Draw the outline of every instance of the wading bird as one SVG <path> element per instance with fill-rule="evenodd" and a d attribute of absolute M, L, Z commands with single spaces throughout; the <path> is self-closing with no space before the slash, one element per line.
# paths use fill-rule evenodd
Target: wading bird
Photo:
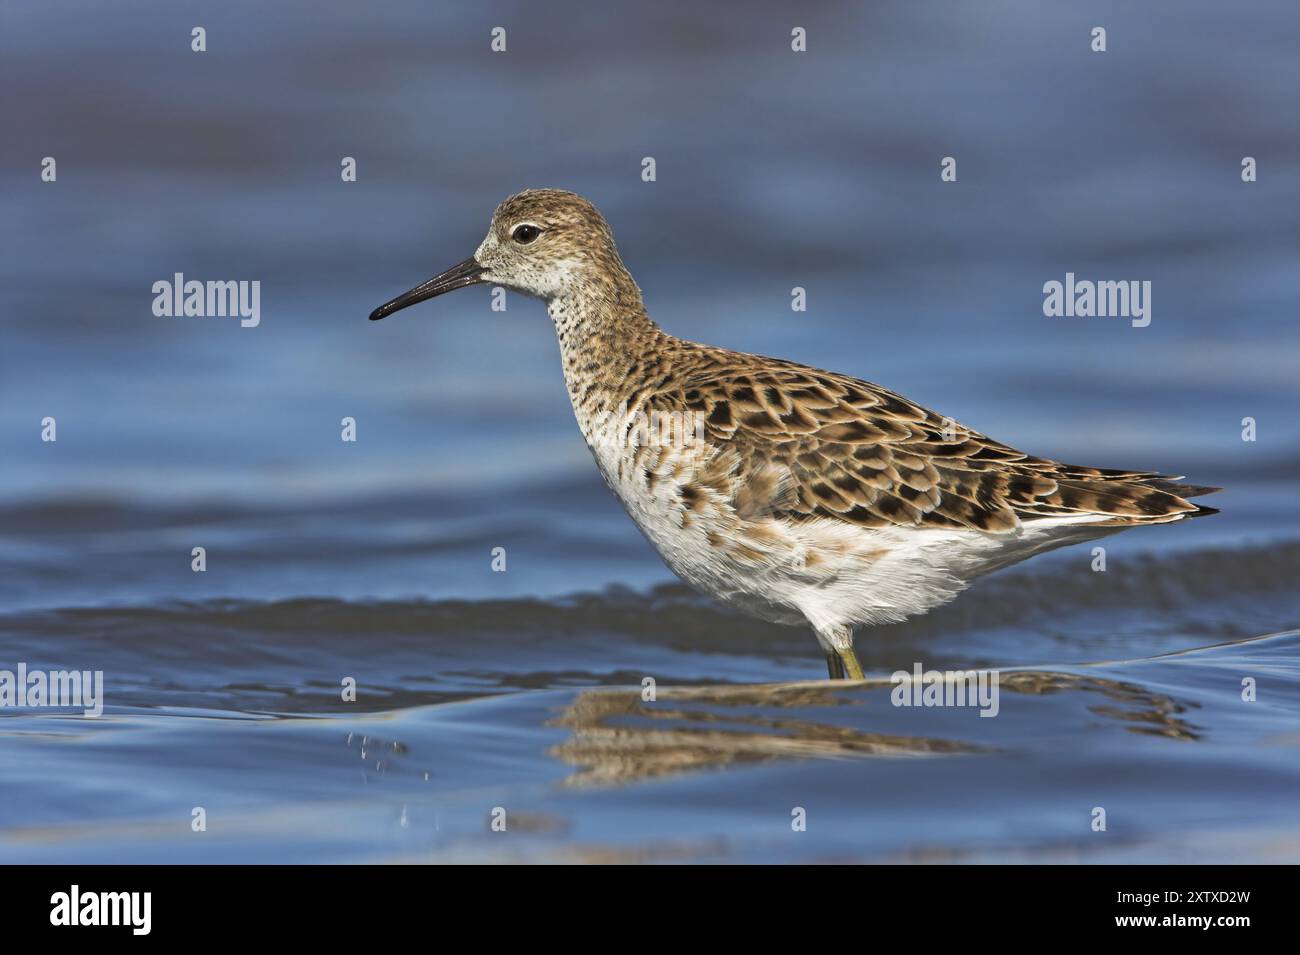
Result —
<path fill-rule="evenodd" d="M 899 621 L 947 602 L 979 576 L 1042 552 L 1141 525 L 1167 523 L 1216 512 L 1186 500 L 1218 489 L 1189 485 L 1156 473 L 1074 466 L 1021 453 L 872 383 L 790 362 L 703 345 L 668 335 L 648 316 L 638 287 L 618 254 L 610 227 L 590 201 L 568 191 L 528 190 L 501 202 L 475 255 L 373 311 L 371 321 L 457 288 L 488 282 L 544 301 L 557 331 L 566 385 L 579 426 L 606 481 L 669 567 L 687 583 L 725 603 L 772 622 L 812 625 L 832 678 L 864 676 L 852 646 L 854 627 Z M 695 423 L 662 440 L 638 425 L 652 414 Z"/>

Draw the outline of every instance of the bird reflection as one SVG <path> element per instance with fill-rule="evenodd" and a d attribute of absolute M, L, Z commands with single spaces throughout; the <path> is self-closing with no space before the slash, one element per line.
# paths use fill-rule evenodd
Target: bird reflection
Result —
<path fill-rule="evenodd" d="M 570 729 L 571 737 L 549 750 L 552 756 L 577 769 L 565 781 L 574 787 L 624 783 L 707 769 L 782 759 L 951 756 L 1014 749 L 1016 740 L 988 731 L 989 744 L 941 737 L 884 732 L 843 724 L 849 721 L 899 722 L 878 709 L 841 710 L 873 700 L 886 703 L 894 684 L 885 678 L 846 683 L 816 682 L 757 685 L 658 688 L 654 701 L 644 700 L 641 689 L 593 689 L 580 692 L 550 725 Z M 1073 691 L 1102 694 L 1107 703 L 1087 706 L 1088 712 L 1122 722 L 1129 731 L 1187 740 L 1200 738 L 1194 727 L 1182 717 L 1188 706 L 1132 683 L 1067 672 L 1000 671 L 1000 691 L 1029 696 Z M 992 730 L 980 719 L 964 729 Z M 819 712 L 838 709 L 838 723 Z"/>
<path fill-rule="evenodd" d="M 924 756 L 976 752 L 980 747 L 958 741 L 873 732 L 766 711 L 836 707 L 851 704 L 855 692 L 889 692 L 890 682 L 870 680 L 834 688 L 827 682 L 658 689 L 655 702 L 645 702 L 640 691 L 599 689 L 580 692 L 562 714 L 549 724 L 572 729 L 572 738 L 551 749 L 552 755 L 581 769 L 566 780 L 570 785 L 593 785 L 626 782 L 721 766 L 787 758 L 885 756 Z"/>

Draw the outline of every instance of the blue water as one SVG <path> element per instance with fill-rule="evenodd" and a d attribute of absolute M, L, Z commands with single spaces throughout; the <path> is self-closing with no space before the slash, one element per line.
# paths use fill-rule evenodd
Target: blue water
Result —
<path fill-rule="evenodd" d="M 105 669 L 107 712 L 98 721 L 33 708 L 0 711 L 0 859 L 347 861 L 385 859 L 1294 861 L 1299 671 L 1295 654 L 1300 276 L 1300 76 L 1295 5 L 986 3 L 747 5 L 743 13 L 664 3 L 633 12 L 572 4 L 480 4 L 472 11 L 393 0 L 356 9 L 316 4 L 7 4 L 0 12 L 0 81 L 6 90 L 0 171 L 5 247 L 0 276 L 0 664 Z M 600 483 L 573 421 L 543 307 L 510 294 L 504 314 L 474 288 L 371 325 L 371 308 L 473 252 L 499 199 L 528 185 L 573 188 L 603 209 L 655 318 L 674 334 L 865 376 L 1026 451 L 1083 464 L 1161 470 L 1222 487 L 1216 517 L 1107 538 L 1107 572 L 1094 573 L 1088 547 L 1066 550 L 985 581 L 940 614 L 858 638 L 871 675 L 911 666 L 1028 668 L 1051 692 L 1007 689 L 1000 717 L 889 707 L 879 688 L 790 690 L 825 673 L 808 635 L 732 617 L 681 590 Z M 151 285 L 179 271 L 189 278 L 261 281 L 261 322 L 153 316 Z M 1042 285 L 1065 276 L 1152 282 L 1152 322 L 1043 316 Z M 484 822 L 497 805 L 522 821 L 502 835 Z M 638 704 L 644 677 L 657 679 L 662 703 Z M 1107 26 L 1109 51 L 1089 52 L 1089 29 Z M 1087 828 L 1096 805 L 1110 807 L 1107 834 Z M 192 807 L 209 808 L 209 832 L 190 832 Z M 808 832 L 790 833 L 791 806 L 808 809 Z M 941 157 L 957 157 L 958 182 L 939 182 Z M 489 30 L 507 27 L 508 52 L 490 53 Z M 789 51 L 794 25 L 808 29 L 808 53 Z M 343 677 L 359 680 L 357 703 L 338 700 Z M 342 157 L 357 158 L 358 182 L 339 181 Z M 1258 182 L 1240 181 L 1241 157 L 1257 158 Z M 208 52 L 189 51 L 193 26 L 207 28 Z M 790 311 L 791 287 L 807 289 L 808 311 Z M 207 572 L 189 570 L 194 546 L 207 548 Z M 39 180 L 44 156 L 57 159 L 57 182 Z M 358 441 L 339 440 L 343 417 L 356 418 Z M 1258 700 L 1241 701 L 1242 678 L 1258 679 Z M 43 418 L 57 419 L 57 442 L 41 441 Z M 644 156 L 656 158 L 657 181 L 640 180 Z"/>

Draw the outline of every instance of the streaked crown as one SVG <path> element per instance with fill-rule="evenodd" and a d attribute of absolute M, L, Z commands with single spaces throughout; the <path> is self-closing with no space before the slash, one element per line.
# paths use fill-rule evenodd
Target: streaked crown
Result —
<path fill-rule="evenodd" d="M 484 269 L 483 280 L 547 300 L 568 294 L 588 294 L 604 287 L 635 286 L 618 253 L 612 231 L 597 208 L 585 198 L 571 192 L 554 189 L 526 190 L 503 201 L 494 213 L 488 235 L 473 256 Z"/>

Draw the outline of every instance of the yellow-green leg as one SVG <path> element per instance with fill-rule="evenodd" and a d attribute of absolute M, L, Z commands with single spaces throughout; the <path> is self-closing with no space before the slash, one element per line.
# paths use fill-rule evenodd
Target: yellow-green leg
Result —
<path fill-rule="evenodd" d="M 851 628 L 833 625 L 824 627 L 816 627 L 819 642 L 824 649 L 830 680 L 843 679 L 860 680 L 864 679 L 864 672 L 853 649 L 853 633 Z"/>
<path fill-rule="evenodd" d="M 846 675 L 843 663 L 838 653 L 832 650 L 826 652 L 825 656 L 828 669 L 828 678 L 832 680 L 840 679 L 844 679 Z"/>
<path fill-rule="evenodd" d="M 826 671 L 831 680 L 865 680 L 866 676 L 862 672 L 862 664 L 858 662 L 858 655 L 853 653 L 853 630 L 845 626 L 814 626 L 816 636 L 826 657 Z"/>
<path fill-rule="evenodd" d="M 841 666 L 841 677 L 854 680 L 864 680 L 864 673 L 852 646 L 837 650 Z"/>

